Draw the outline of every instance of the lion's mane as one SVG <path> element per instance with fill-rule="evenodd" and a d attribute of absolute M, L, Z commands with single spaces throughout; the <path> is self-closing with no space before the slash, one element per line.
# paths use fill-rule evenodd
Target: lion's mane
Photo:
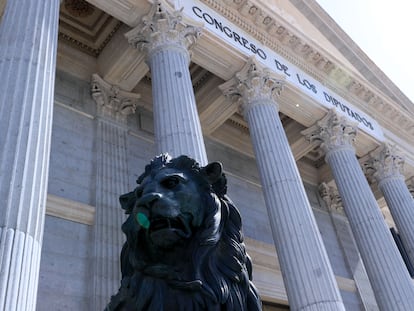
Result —
<path fill-rule="evenodd" d="M 165 266 L 149 259 L 148 254 L 149 250 L 145 242 L 143 232 L 132 214 L 132 210 L 138 200 L 135 190 L 120 197 L 121 205 L 129 216 L 121 228 L 127 237 L 121 253 L 121 265 L 122 279 L 119 291 L 111 300 L 106 310 L 111 311 L 162 311 L 173 311 L 177 310 L 190 311 L 261 311 L 261 301 L 252 282 L 252 270 L 251 261 L 246 252 L 243 240 L 241 217 L 236 207 L 226 195 L 226 179 L 224 174 L 212 184 L 204 181 L 203 171 L 194 160 L 184 156 L 172 159 L 164 155 L 154 159 L 150 164 L 146 166 L 145 173 L 137 179 L 138 184 L 147 176 L 161 167 L 171 167 L 189 171 L 197 178 L 202 179 L 203 202 L 205 202 L 205 216 L 202 226 L 195 231 L 186 249 L 182 255 L 182 259 L 188 262 L 187 266 L 190 271 L 191 279 L 183 279 L 180 272 L 174 271 L 174 267 Z"/>

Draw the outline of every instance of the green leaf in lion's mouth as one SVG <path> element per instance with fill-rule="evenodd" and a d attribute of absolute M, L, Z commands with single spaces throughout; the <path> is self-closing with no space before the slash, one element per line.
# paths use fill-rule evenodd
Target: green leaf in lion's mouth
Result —
<path fill-rule="evenodd" d="M 136 217 L 139 224 L 146 229 L 148 229 L 150 226 L 150 222 L 147 216 L 143 213 L 139 212 L 140 213 L 137 213 Z"/>

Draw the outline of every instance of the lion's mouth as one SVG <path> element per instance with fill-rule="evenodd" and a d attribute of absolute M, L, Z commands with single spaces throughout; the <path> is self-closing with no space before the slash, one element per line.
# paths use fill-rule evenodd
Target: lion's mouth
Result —
<path fill-rule="evenodd" d="M 160 219 L 156 219 L 151 223 L 150 230 L 154 231 L 164 229 L 184 229 L 182 222 L 177 219 L 162 218 Z"/>
<path fill-rule="evenodd" d="M 187 238 L 191 236 L 191 229 L 181 217 L 169 218 L 161 217 L 163 218 L 158 218 L 152 219 L 149 228 L 149 233 L 152 239 L 155 244 L 162 244 L 165 246 L 175 243 L 184 238 Z"/>

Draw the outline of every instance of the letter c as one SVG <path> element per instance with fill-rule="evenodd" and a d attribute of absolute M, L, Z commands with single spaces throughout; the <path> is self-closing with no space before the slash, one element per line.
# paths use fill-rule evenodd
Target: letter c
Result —
<path fill-rule="evenodd" d="M 202 14 L 201 16 L 202 11 L 201 9 L 195 6 L 193 6 L 192 9 L 194 13 L 194 14 L 200 18 L 202 18 Z"/>

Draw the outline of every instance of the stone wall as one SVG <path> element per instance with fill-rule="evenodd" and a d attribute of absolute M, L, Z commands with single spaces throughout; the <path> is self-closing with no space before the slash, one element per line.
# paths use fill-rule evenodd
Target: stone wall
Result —
<path fill-rule="evenodd" d="M 46 215 L 45 227 L 40 268 L 37 308 L 38 311 L 71 311 L 75 310 L 84 311 L 91 310 L 89 305 L 90 301 L 91 287 L 90 259 L 93 251 L 92 236 L 92 228 L 89 226 Z"/>

